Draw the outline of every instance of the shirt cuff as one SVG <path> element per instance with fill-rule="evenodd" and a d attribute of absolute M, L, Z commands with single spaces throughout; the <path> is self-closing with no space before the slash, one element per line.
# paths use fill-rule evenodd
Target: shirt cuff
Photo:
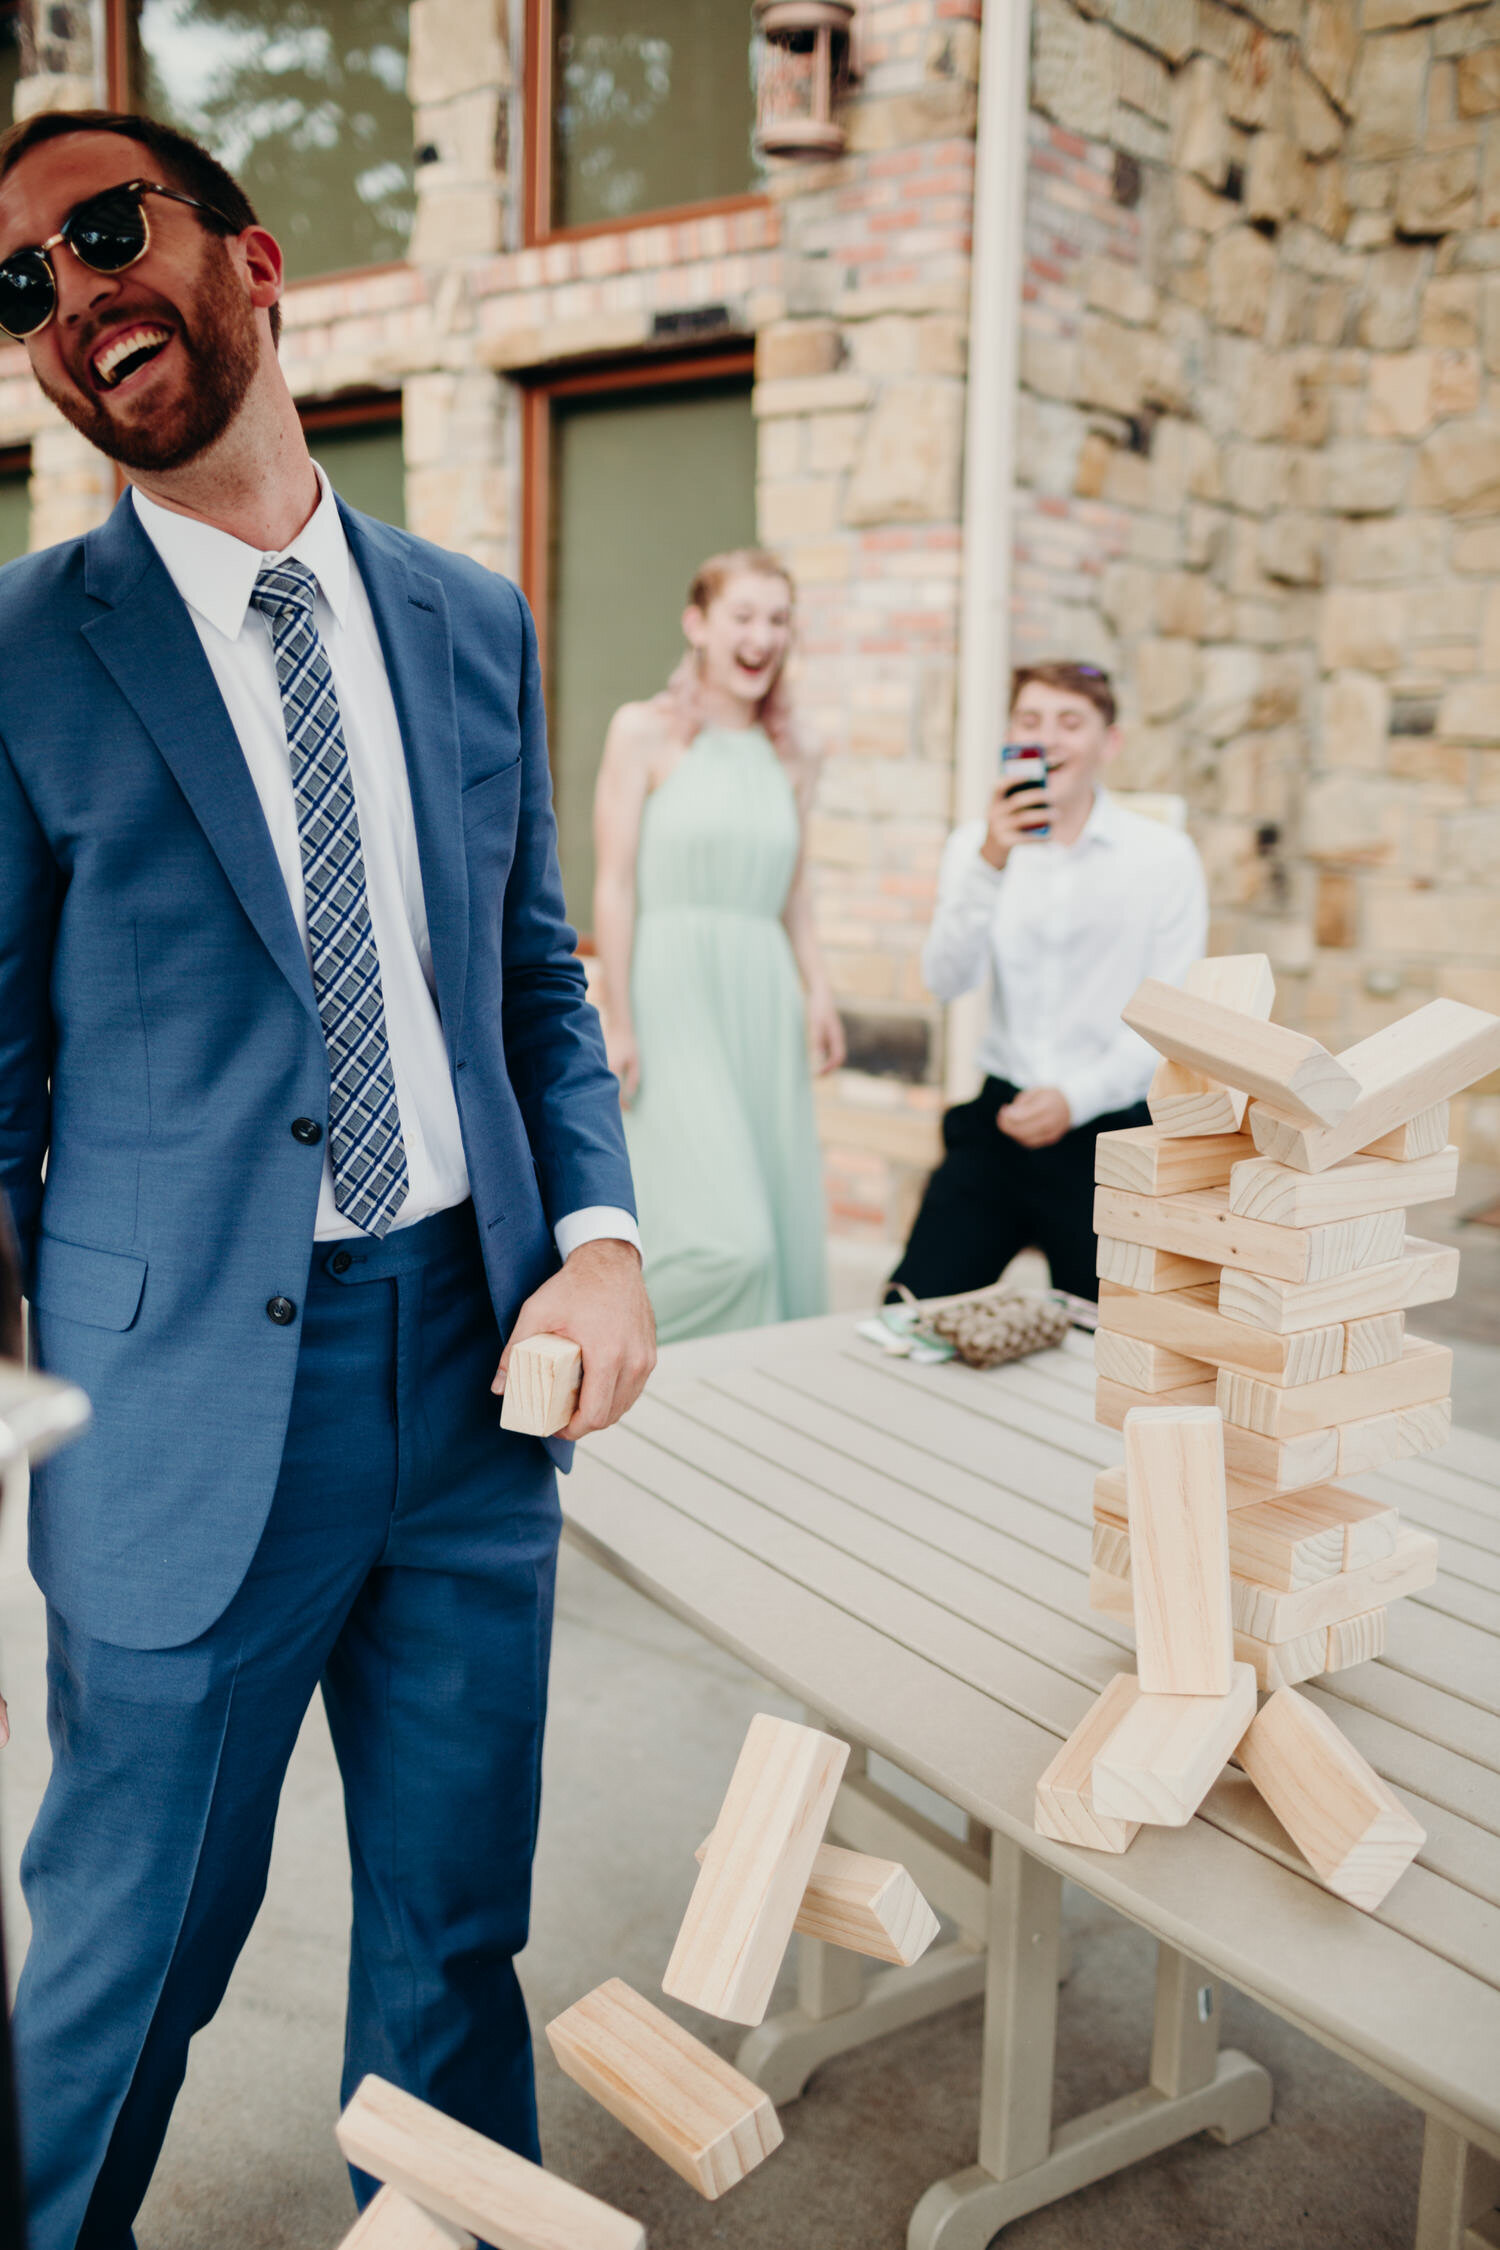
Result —
<path fill-rule="evenodd" d="M 554 1238 L 560 1260 L 565 1262 L 573 1250 L 588 1242 L 603 1239 L 614 1239 L 626 1242 L 641 1253 L 642 1245 L 637 1222 L 629 1212 L 620 1207 L 591 1206 L 566 1214 L 554 1228 Z"/>

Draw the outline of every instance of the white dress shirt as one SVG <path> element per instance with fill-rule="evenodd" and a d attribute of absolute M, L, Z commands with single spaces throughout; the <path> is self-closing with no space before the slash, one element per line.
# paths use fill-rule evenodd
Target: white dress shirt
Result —
<path fill-rule="evenodd" d="M 937 998 L 950 1002 L 991 976 L 991 1012 L 976 1058 L 985 1072 L 1023 1089 L 1048 1085 L 1062 1090 L 1076 1126 L 1143 1100 L 1159 1057 L 1121 1022 L 1120 1011 L 1147 976 L 1175 983 L 1204 952 L 1207 928 L 1206 886 L 1198 853 L 1188 836 L 1129 811 L 1099 789 L 1083 831 L 1070 846 L 1047 838 L 1014 847 L 1003 870 L 995 870 L 981 855 L 987 824 L 979 819 L 957 828 L 944 850 L 936 911 L 923 954 L 923 979 Z"/>
<path fill-rule="evenodd" d="M 257 793 L 303 943 L 307 946 L 306 903 L 290 759 L 268 620 L 249 604 L 261 568 L 295 557 L 317 578 L 316 619 L 337 694 L 358 816 L 369 912 L 380 964 L 386 1028 L 409 1176 L 408 1193 L 393 1223 L 398 1229 L 465 1200 L 470 1190 L 456 1099 L 434 991 L 431 950 L 414 815 L 397 714 L 367 592 L 354 562 L 328 479 L 319 467 L 320 503 L 306 526 L 281 553 L 267 554 L 210 525 L 164 508 L 134 491 L 137 515 L 186 604 L 227 709 Z M 554 1230 L 560 1258 L 589 1239 L 613 1237 L 640 1245 L 635 1222 L 625 1210 L 600 1206 L 565 1214 Z M 356 1236 L 361 1230 L 338 1209 L 326 1140 L 314 1236 L 321 1241 Z"/>

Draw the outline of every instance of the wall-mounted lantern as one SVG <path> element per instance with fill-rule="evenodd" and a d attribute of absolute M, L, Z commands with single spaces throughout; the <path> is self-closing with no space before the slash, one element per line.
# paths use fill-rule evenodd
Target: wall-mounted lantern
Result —
<path fill-rule="evenodd" d="M 756 147 L 762 156 L 817 159 L 841 155 L 847 141 L 844 127 L 833 119 L 834 97 L 857 76 L 854 48 L 858 0 L 753 0 L 753 22 L 762 42 L 757 92 Z"/>

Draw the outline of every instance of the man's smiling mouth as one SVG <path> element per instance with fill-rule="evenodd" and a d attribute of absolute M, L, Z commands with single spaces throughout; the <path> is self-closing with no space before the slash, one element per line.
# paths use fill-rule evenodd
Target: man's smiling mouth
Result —
<path fill-rule="evenodd" d="M 101 389 L 113 389 L 158 355 L 171 339 L 172 330 L 158 324 L 142 323 L 116 334 L 94 355 L 91 364 L 95 380 Z"/>

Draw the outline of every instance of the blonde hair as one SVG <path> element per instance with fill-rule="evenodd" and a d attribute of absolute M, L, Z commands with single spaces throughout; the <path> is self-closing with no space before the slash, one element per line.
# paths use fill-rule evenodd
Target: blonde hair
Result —
<path fill-rule="evenodd" d="M 772 552 L 755 546 L 713 554 L 697 568 L 687 592 L 687 606 L 706 612 L 732 578 L 743 574 L 781 579 L 795 604 L 796 584 L 787 566 Z M 656 701 L 663 708 L 670 730 L 685 746 L 692 743 L 705 724 L 696 655 L 690 648 L 678 663 Z M 784 658 L 773 682 L 757 708 L 755 717 L 782 759 L 792 760 L 800 749 L 786 678 Z"/>

